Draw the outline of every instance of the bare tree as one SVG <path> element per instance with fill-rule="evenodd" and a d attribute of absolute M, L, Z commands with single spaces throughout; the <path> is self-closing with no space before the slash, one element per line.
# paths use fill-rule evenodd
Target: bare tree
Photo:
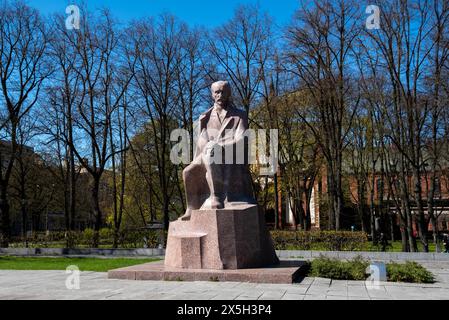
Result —
<path fill-rule="evenodd" d="M 350 82 L 351 65 L 350 65 L 352 50 L 355 40 L 360 33 L 358 5 L 352 1 L 313 1 L 312 5 L 308 2 L 303 3 L 286 35 L 289 45 L 286 54 L 286 68 L 297 77 L 299 86 L 310 93 L 310 108 L 296 113 L 307 125 L 317 141 L 326 160 L 329 213 L 329 228 L 340 230 L 340 218 L 343 213 L 344 201 L 343 197 L 342 176 L 343 151 L 345 147 L 345 142 L 359 99 L 353 89 Z"/>
<path fill-rule="evenodd" d="M 210 53 L 219 67 L 218 71 L 220 75 L 225 75 L 230 81 L 235 89 L 236 104 L 242 106 L 248 114 L 251 109 L 260 97 L 261 88 L 260 87 L 264 71 L 264 65 L 268 60 L 273 44 L 271 25 L 271 20 L 267 14 L 262 14 L 257 6 L 249 5 L 242 5 L 236 9 L 234 16 L 229 22 L 210 33 L 209 38 L 209 45 Z"/>
<path fill-rule="evenodd" d="M 116 111 L 116 118 L 113 122 L 116 126 L 111 125 L 109 137 L 110 139 L 110 148 L 112 156 L 111 160 L 112 166 L 112 176 L 113 190 L 112 194 L 113 198 L 113 211 L 114 233 L 113 248 L 117 248 L 123 219 L 125 194 L 126 188 L 128 154 L 126 151 L 129 149 L 128 144 L 128 118 L 128 101 L 124 95 L 123 103 Z M 118 154 L 119 158 L 117 163 L 117 150 L 123 150 Z"/>
<path fill-rule="evenodd" d="M 428 60 L 433 62 L 433 69 L 428 72 L 428 82 L 429 116 L 431 119 L 429 124 L 426 123 L 424 132 L 429 132 L 430 134 L 424 136 L 424 148 L 426 155 L 424 162 L 424 174 L 426 181 L 428 217 L 432 226 L 433 239 L 437 251 L 440 251 L 438 236 L 438 218 L 442 214 L 442 210 L 436 210 L 437 199 L 441 199 L 442 156 L 444 152 L 448 152 L 444 148 L 444 130 L 444 123 L 448 120 L 444 118 L 444 111 L 447 107 L 448 99 L 444 92 L 448 87 L 447 69 L 449 62 L 449 48 L 448 44 L 449 20 L 449 3 L 446 1 L 435 0 L 431 8 L 432 38 L 432 49 Z"/>
<path fill-rule="evenodd" d="M 111 148 L 110 139 L 113 116 L 119 108 L 132 77 L 133 66 L 128 65 L 128 60 L 121 55 L 118 43 L 123 36 L 116 27 L 117 23 L 107 11 L 101 11 L 98 16 L 84 13 L 80 30 L 68 35 L 64 38 L 67 43 L 61 47 L 72 46 L 75 50 L 75 65 L 69 65 L 65 70 L 71 74 L 62 78 L 66 105 L 63 109 L 66 113 L 65 117 L 76 129 L 78 133 L 78 139 L 83 139 L 83 143 L 77 143 L 73 136 L 70 136 L 74 129 L 63 131 L 69 133 L 64 138 L 70 149 L 92 178 L 91 192 L 93 212 L 95 219 L 94 232 L 95 230 L 94 246 L 98 246 L 98 233 L 103 223 L 103 215 L 100 205 L 100 183 L 108 164 L 112 157 L 126 150 Z M 73 117 L 74 107 L 76 107 L 77 117 Z M 61 60 L 63 66 L 65 61 Z"/>
<path fill-rule="evenodd" d="M 434 26 L 431 22 L 432 1 L 423 0 L 411 3 L 402 1 L 382 2 L 382 14 L 384 25 L 382 29 L 369 34 L 374 43 L 374 48 L 380 50 L 383 62 L 388 72 L 392 97 L 392 107 L 388 115 L 384 114 L 392 129 L 388 137 L 402 155 L 398 163 L 402 174 L 402 196 L 406 211 L 410 212 L 407 223 L 411 249 L 415 250 L 413 243 L 412 215 L 416 217 L 419 236 L 425 251 L 428 252 L 427 231 L 427 225 L 424 210 L 422 182 L 423 174 L 423 129 L 428 118 L 429 104 L 420 88 L 424 83 L 424 71 L 430 55 L 432 44 L 431 36 Z M 409 194 L 407 178 L 411 172 L 413 178 L 413 192 Z M 416 212 L 415 216 L 412 212 L 412 201 Z"/>
<path fill-rule="evenodd" d="M 173 16 L 163 15 L 157 21 L 146 20 L 135 23 L 129 32 L 129 36 L 132 40 L 132 45 L 135 49 L 136 62 L 134 88 L 140 98 L 136 102 L 141 115 L 145 122 L 149 122 L 147 126 L 150 130 L 148 145 L 151 146 L 152 157 L 155 161 L 154 165 L 157 169 L 157 182 L 159 194 L 157 198 L 160 203 L 165 229 L 168 230 L 170 218 L 169 214 L 172 207 L 172 198 L 175 192 L 179 191 L 179 168 L 170 163 L 170 137 L 171 131 L 180 125 L 175 116 L 178 112 L 180 96 L 185 97 L 178 87 L 180 77 L 179 73 L 184 67 L 179 65 L 181 50 L 181 38 L 187 31 L 185 25 L 181 24 Z M 156 184 L 152 178 L 150 186 L 152 189 Z M 188 108 L 194 105 L 182 104 Z M 189 91 L 190 87 L 184 88 Z"/>
<path fill-rule="evenodd" d="M 1 245 L 5 247 L 9 246 L 10 230 L 8 188 L 18 148 L 17 131 L 23 118 L 37 103 L 44 80 L 50 75 L 51 71 L 45 60 L 45 55 L 48 43 L 46 26 L 40 17 L 37 11 L 20 2 L 3 2 L 0 8 L 0 75 L 1 91 L 0 100 L 1 116 L 0 131 L 3 139 L 9 140 L 9 147 L 2 150 L 0 157 L 1 166 L 0 179 L 0 190 L 1 232 Z"/>

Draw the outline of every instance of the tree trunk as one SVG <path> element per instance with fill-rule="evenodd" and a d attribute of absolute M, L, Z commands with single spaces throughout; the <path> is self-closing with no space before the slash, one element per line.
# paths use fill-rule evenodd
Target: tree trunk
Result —
<path fill-rule="evenodd" d="M 357 211 L 360 221 L 362 228 L 362 232 L 367 232 L 368 229 L 366 228 L 365 223 L 364 212 L 365 204 L 365 200 L 364 183 L 362 178 L 358 177 L 357 184 L 357 194 L 358 200 Z"/>
<path fill-rule="evenodd" d="M 26 248 L 28 248 L 27 231 L 27 213 L 26 198 L 23 198 L 22 201 L 21 205 L 22 219 L 22 224 L 23 222 L 22 229 L 24 243 Z"/>
<path fill-rule="evenodd" d="M 397 216 L 392 213 L 389 214 L 390 218 L 390 237 L 392 242 L 396 241 L 395 240 L 394 230 L 395 222 L 394 218 Z"/>
<path fill-rule="evenodd" d="M 275 229 L 282 229 L 282 213 L 280 209 L 279 211 L 279 203 L 278 184 L 278 177 L 277 172 L 274 176 L 274 182 L 275 202 Z"/>
<path fill-rule="evenodd" d="M 92 190 L 92 197 L 94 213 L 95 220 L 94 229 L 93 248 L 98 248 L 100 243 L 99 234 L 100 228 L 101 230 L 102 220 L 102 215 L 99 203 L 99 188 L 100 184 L 99 177 L 94 177 L 94 180 Z"/>
<path fill-rule="evenodd" d="M 405 209 L 407 216 L 407 232 L 410 250 L 410 252 L 417 252 L 416 243 L 415 239 L 414 239 L 413 220 L 413 216 L 411 213 L 411 212 L 410 208 L 405 208 Z"/>
<path fill-rule="evenodd" d="M 4 248 L 8 248 L 9 247 L 10 235 L 10 221 L 9 210 L 10 208 L 6 193 L 6 191 L 2 190 L 0 197 L 0 201 L 1 221 L 1 240 L 0 247 Z"/>
<path fill-rule="evenodd" d="M 343 212 L 344 204 L 342 185 L 341 167 L 340 163 L 342 162 L 338 161 L 337 173 L 336 174 L 336 188 L 335 193 L 336 199 L 335 204 L 336 202 L 335 217 L 335 229 L 336 231 L 340 231 L 341 227 L 341 217 Z"/>
<path fill-rule="evenodd" d="M 306 200 L 306 222 L 305 229 L 306 231 L 310 231 L 311 229 L 311 217 L 312 211 L 311 213 L 311 208 L 310 204 L 313 190 L 314 182 L 315 179 L 313 179 L 313 181 L 311 183 L 311 187 L 307 188 L 306 192 L 305 190 Z"/>
<path fill-rule="evenodd" d="M 63 189 L 64 197 L 64 212 L 65 226 L 67 231 L 70 231 L 70 223 L 71 225 L 70 216 L 70 194 L 67 181 L 69 179 L 65 178 Z"/>
<path fill-rule="evenodd" d="M 427 239 L 427 231 L 426 221 L 424 213 L 422 198 L 421 175 L 419 168 L 414 168 L 414 176 L 415 186 L 414 191 L 416 200 L 417 208 L 417 215 L 416 213 L 418 228 L 418 233 L 425 252 L 429 252 L 429 247 Z"/>
<path fill-rule="evenodd" d="M 434 215 L 432 215 L 430 221 L 431 221 L 432 231 L 433 241 L 435 245 L 435 251 L 438 253 L 442 252 L 441 251 L 440 244 L 438 240 L 438 222 Z"/>
<path fill-rule="evenodd" d="M 330 174 L 330 170 L 332 170 L 332 168 L 329 164 L 328 167 L 327 181 L 328 207 L 328 219 L 329 217 L 328 226 L 329 230 L 335 230 L 335 209 L 336 211 L 335 199 L 334 194 L 335 196 L 335 188 L 333 176 L 334 175 Z"/>
<path fill-rule="evenodd" d="M 76 215 L 76 172 L 74 154 L 72 149 L 70 152 L 70 202 L 69 200 L 70 206 L 70 225 L 69 227 L 70 231 L 74 231 L 75 229 Z"/>
<path fill-rule="evenodd" d="M 409 245 L 407 232 L 406 228 L 406 224 L 402 222 L 401 223 L 401 233 L 402 251 L 405 252 L 410 252 L 410 247 Z"/>

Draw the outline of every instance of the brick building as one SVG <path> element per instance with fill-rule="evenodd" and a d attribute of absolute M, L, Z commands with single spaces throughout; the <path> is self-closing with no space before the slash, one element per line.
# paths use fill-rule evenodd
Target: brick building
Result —
<path fill-rule="evenodd" d="M 369 177 L 369 184 L 366 188 L 366 200 L 364 210 L 369 211 L 371 204 L 371 199 L 375 199 L 373 207 L 377 211 L 379 207 L 383 207 L 385 212 L 393 219 L 394 228 L 399 228 L 400 221 L 398 213 L 397 201 L 399 197 L 396 191 L 397 186 L 390 187 L 388 181 L 382 180 L 380 172 Z M 449 231 L 449 165 L 437 173 L 434 201 L 434 211 L 438 217 L 438 231 Z M 327 186 L 327 180 L 324 168 L 315 181 L 311 195 L 310 206 L 310 217 L 312 230 L 327 229 L 326 220 L 327 214 L 326 210 L 319 210 L 326 198 Z M 350 229 L 349 225 L 354 225 L 356 229 L 361 230 L 360 219 L 356 212 L 356 208 L 360 203 L 358 198 L 357 185 L 357 180 L 353 173 L 347 172 L 344 177 L 345 211 L 347 214 L 347 221 L 345 229 Z M 279 191 L 280 207 L 279 209 L 282 214 L 283 225 L 287 228 L 295 228 L 295 217 L 288 196 Z M 428 172 L 427 175 L 423 175 L 421 183 L 423 208 L 427 219 L 428 205 L 428 196 L 432 173 Z M 414 188 L 412 174 L 408 178 L 408 190 L 413 200 Z M 417 208 L 416 203 L 412 201 L 411 208 L 412 212 L 416 214 Z M 380 195 L 383 188 L 383 199 L 380 199 Z M 429 232 L 432 228 L 429 221 Z M 413 227 L 417 229 L 415 220 Z M 306 199 L 302 199 L 303 204 Z"/>

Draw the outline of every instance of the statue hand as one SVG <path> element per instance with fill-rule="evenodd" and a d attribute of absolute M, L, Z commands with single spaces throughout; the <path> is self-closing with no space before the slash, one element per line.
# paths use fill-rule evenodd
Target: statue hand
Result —
<path fill-rule="evenodd" d="M 211 142 L 208 142 L 204 149 L 204 153 L 205 155 L 212 154 L 213 154 L 213 151 L 216 145 L 217 144 L 213 141 L 209 141 Z M 211 152 L 208 151 L 211 150 Z"/>

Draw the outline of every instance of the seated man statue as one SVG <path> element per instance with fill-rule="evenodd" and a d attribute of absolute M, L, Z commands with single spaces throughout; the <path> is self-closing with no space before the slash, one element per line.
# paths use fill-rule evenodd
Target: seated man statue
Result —
<path fill-rule="evenodd" d="M 199 134 L 195 156 L 193 162 L 184 170 L 183 175 L 187 201 L 187 211 L 181 220 L 190 220 L 193 210 L 206 209 L 221 209 L 240 204 L 255 204 L 255 203 L 248 163 L 248 144 L 244 141 L 248 127 L 248 119 L 245 112 L 237 109 L 231 105 L 231 89 L 229 83 L 225 81 L 220 81 L 213 84 L 211 88 L 213 98 L 215 102 L 213 107 L 199 117 Z"/>

